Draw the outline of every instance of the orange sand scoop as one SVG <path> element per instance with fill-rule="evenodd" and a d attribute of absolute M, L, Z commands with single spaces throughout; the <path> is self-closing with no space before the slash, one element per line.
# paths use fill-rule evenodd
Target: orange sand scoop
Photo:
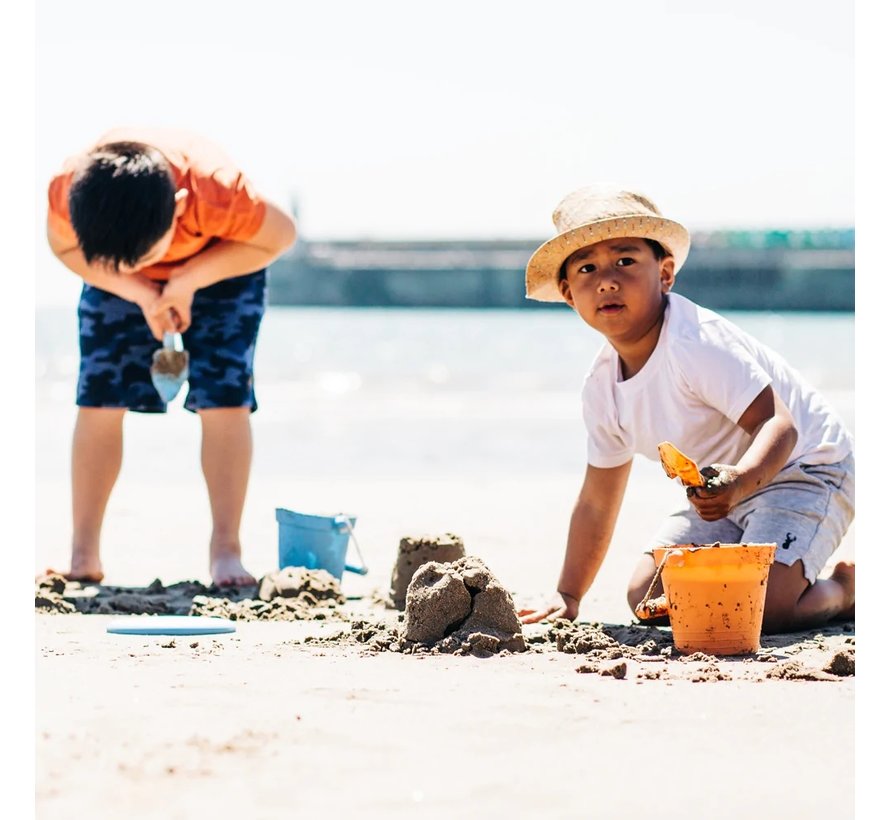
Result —
<path fill-rule="evenodd" d="M 669 615 L 667 600 L 665 594 L 658 597 L 642 601 L 637 606 L 634 611 L 635 615 L 639 620 L 644 621 Z"/>
<path fill-rule="evenodd" d="M 679 477 L 683 485 L 689 487 L 705 486 L 705 482 L 695 462 L 681 452 L 669 442 L 663 442 L 658 445 L 658 449 L 662 465 L 669 478 Z"/>

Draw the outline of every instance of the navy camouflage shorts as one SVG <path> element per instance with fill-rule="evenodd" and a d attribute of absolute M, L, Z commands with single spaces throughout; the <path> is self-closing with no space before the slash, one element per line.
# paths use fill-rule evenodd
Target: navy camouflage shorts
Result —
<path fill-rule="evenodd" d="M 257 409 L 253 380 L 253 361 L 257 337 L 266 302 L 266 271 L 262 271 L 222 281 L 196 292 L 192 307 L 192 323 L 183 335 L 184 348 L 189 352 L 189 379 L 185 407 L 191 411 L 213 408 L 250 407 L 252 413 Z M 77 405 L 83 407 L 127 408 L 139 412 L 165 412 L 167 407 L 152 384 L 149 370 L 154 352 L 162 345 L 151 333 L 139 306 L 98 288 L 84 284 L 78 309 L 81 360 L 77 391 Z"/>

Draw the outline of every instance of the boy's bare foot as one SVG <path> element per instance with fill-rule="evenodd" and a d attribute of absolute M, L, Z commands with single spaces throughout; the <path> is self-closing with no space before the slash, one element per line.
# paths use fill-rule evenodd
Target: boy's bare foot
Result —
<path fill-rule="evenodd" d="M 836 616 L 836 619 L 845 620 L 851 620 L 855 619 L 855 562 L 839 561 L 835 567 L 830 577 L 844 589 L 844 609 Z"/>
<path fill-rule="evenodd" d="M 211 559 L 210 569 L 212 581 L 219 586 L 249 586 L 257 583 L 256 579 L 245 569 L 238 555 L 224 554 Z"/>
<path fill-rule="evenodd" d="M 46 571 L 47 575 L 51 573 L 61 575 L 69 581 L 84 583 L 100 583 L 104 578 L 104 574 L 101 563 L 98 558 L 86 557 L 80 557 L 73 554 L 69 571 L 60 571 L 49 568 Z"/>

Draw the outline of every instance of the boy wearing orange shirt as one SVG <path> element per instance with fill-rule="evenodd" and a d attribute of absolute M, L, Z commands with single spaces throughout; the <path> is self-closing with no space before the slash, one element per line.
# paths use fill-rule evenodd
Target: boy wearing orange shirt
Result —
<path fill-rule="evenodd" d="M 257 407 L 253 386 L 254 348 L 265 305 L 266 267 L 295 242 L 296 232 L 292 218 L 257 193 L 238 168 L 212 142 L 189 133 L 133 127 L 109 132 L 84 154 L 71 158 L 50 183 L 47 231 L 50 248 L 61 261 L 85 281 L 78 309 L 81 359 L 77 393 L 78 413 L 72 448 L 72 552 L 69 579 L 101 582 L 100 533 L 107 503 L 122 463 L 124 412 L 165 412 L 166 405 L 152 384 L 149 368 L 164 333 L 179 332 L 190 355 L 187 409 L 198 414 L 202 427 L 201 461 L 209 495 L 213 525 L 210 543 L 210 575 L 218 585 L 244 585 L 256 582 L 241 562 L 240 521 L 247 490 L 252 447 L 249 416 Z"/>

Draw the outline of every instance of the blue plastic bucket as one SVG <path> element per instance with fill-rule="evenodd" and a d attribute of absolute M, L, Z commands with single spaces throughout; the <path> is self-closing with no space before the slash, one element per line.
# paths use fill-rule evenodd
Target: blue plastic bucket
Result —
<path fill-rule="evenodd" d="M 355 517 L 344 515 L 328 516 L 308 515 L 281 508 L 276 508 L 276 517 L 279 527 L 279 567 L 300 566 L 312 569 L 324 569 L 340 581 L 344 571 L 365 575 L 369 571 L 362 558 L 362 567 L 345 564 L 350 537 L 356 521 Z"/>

